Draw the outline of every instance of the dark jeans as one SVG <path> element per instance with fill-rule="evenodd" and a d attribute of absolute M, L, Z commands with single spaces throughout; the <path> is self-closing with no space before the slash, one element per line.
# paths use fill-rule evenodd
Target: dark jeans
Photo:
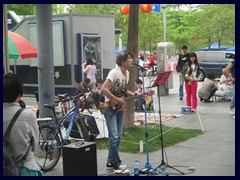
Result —
<path fill-rule="evenodd" d="M 153 75 L 155 71 L 154 66 L 157 64 L 151 64 L 152 69 L 152 73 Z"/>
<path fill-rule="evenodd" d="M 124 115 L 123 111 L 120 111 L 116 113 L 111 109 L 113 108 L 104 108 L 102 111 L 106 120 L 106 122 L 109 134 L 109 141 L 108 139 L 109 145 L 109 150 L 108 155 L 107 162 L 118 166 L 121 165 L 121 161 L 122 162 L 119 155 L 118 148 L 119 145 L 122 137 L 124 124 L 124 120 L 123 115 Z"/>
<path fill-rule="evenodd" d="M 210 100 L 215 93 L 216 91 L 216 89 L 212 89 L 210 95 L 208 99 L 205 100 Z"/>

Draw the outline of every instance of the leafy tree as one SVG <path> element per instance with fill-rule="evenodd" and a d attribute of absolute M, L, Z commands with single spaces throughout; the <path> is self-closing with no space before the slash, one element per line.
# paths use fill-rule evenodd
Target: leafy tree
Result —
<path fill-rule="evenodd" d="M 7 10 L 9 11 L 13 11 L 18 15 L 35 15 L 36 13 L 36 5 L 34 4 L 7 4 Z"/>
<path fill-rule="evenodd" d="M 200 7 L 201 11 L 196 21 L 197 25 L 194 29 L 196 34 L 197 34 L 203 38 L 208 40 L 208 46 L 210 46 L 214 41 L 218 41 L 219 45 L 224 44 L 223 41 L 228 41 L 225 39 L 231 39 L 233 43 L 235 40 L 235 5 L 229 4 L 212 4 L 208 5 L 203 5 Z"/>

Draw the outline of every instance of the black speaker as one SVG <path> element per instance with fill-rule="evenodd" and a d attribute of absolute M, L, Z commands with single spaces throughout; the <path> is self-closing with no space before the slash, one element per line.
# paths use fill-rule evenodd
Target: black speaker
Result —
<path fill-rule="evenodd" d="M 63 146 L 63 175 L 66 176 L 96 176 L 98 175 L 97 170 L 97 160 L 96 147 L 96 143 L 94 142 L 85 142 L 81 141 L 79 142 L 78 142 Z"/>

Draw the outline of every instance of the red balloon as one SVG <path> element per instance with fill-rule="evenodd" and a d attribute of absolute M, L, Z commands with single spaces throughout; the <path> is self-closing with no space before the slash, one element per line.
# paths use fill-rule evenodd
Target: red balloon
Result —
<path fill-rule="evenodd" d="M 130 8 L 128 5 L 125 5 L 121 7 L 120 10 L 122 14 L 127 15 L 129 14 Z"/>
<path fill-rule="evenodd" d="M 141 6 L 141 10 L 143 13 L 147 13 L 151 11 L 152 11 L 152 5 L 150 4 L 142 4 Z"/>

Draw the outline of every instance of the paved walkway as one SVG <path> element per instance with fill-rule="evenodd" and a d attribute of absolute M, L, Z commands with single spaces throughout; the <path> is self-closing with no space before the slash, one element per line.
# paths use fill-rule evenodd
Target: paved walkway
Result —
<path fill-rule="evenodd" d="M 184 168 L 176 167 L 183 172 L 189 172 L 186 167 L 195 167 L 196 171 L 191 174 L 186 174 L 183 176 L 235 176 L 235 120 L 229 112 L 229 106 L 230 102 L 220 102 L 204 103 L 199 101 L 197 111 L 202 121 L 205 132 L 203 134 L 196 137 L 167 148 L 165 148 L 165 162 L 172 166 L 178 165 L 179 166 L 187 166 Z M 161 110 L 162 114 L 180 114 L 181 110 L 181 107 L 185 105 L 185 99 L 181 101 L 179 100 L 177 92 L 177 86 L 175 83 L 175 89 L 170 90 L 170 95 L 161 97 Z M 197 113 L 193 113 L 189 114 L 186 114 L 178 118 L 176 118 L 163 122 L 163 124 L 185 128 L 189 128 L 200 129 Z M 146 154 L 120 153 L 121 158 L 124 164 L 128 166 L 130 170 L 133 170 L 134 164 L 134 160 L 136 159 L 140 161 L 140 167 L 144 167 L 146 162 Z M 105 167 L 108 150 L 97 150 L 97 158 L 98 174 L 103 175 L 107 173 Z M 157 167 L 161 162 L 162 157 L 161 150 L 149 154 L 149 161 L 153 168 Z M 57 165 L 52 171 L 45 173 L 45 176 L 63 176 L 62 158 Z M 158 107 L 157 96 L 154 100 L 154 107 Z M 177 172 L 171 170 L 171 169 L 167 167 L 166 172 Z"/>

